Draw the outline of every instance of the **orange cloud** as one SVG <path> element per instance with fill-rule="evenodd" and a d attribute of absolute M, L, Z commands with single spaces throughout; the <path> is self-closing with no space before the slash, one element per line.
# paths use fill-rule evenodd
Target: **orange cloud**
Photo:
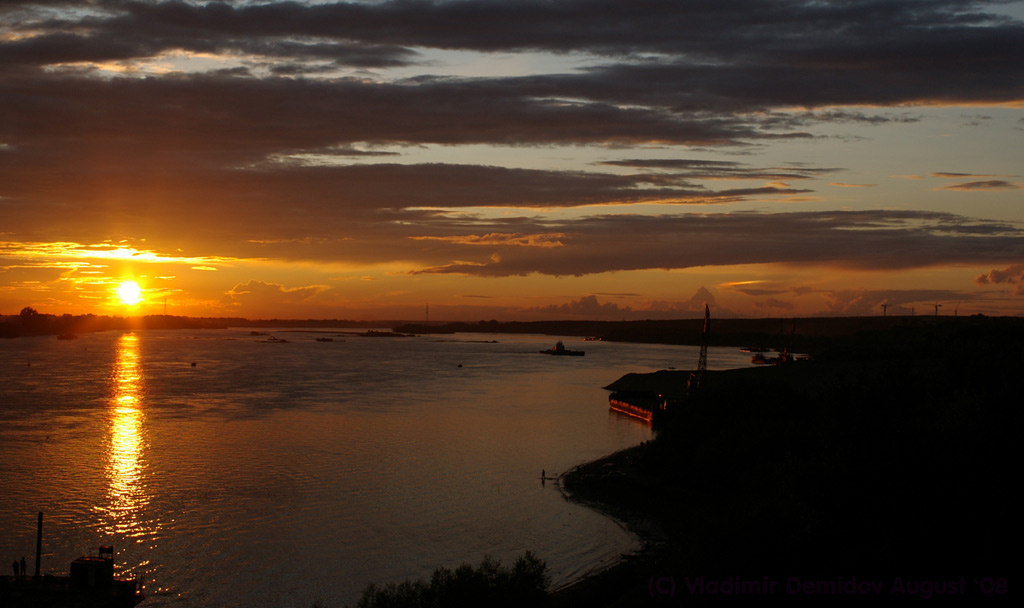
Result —
<path fill-rule="evenodd" d="M 287 288 L 283 285 L 256 280 L 252 280 L 247 283 L 236 285 L 225 294 L 224 303 L 236 303 L 257 302 L 262 306 L 282 304 L 292 304 L 308 300 L 331 288 L 319 285 L 292 288 Z"/>
<path fill-rule="evenodd" d="M 1009 283 L 1014 284 L 1024 282 L 1024 264 L 1015 264 L 1002 269 L 992 269 L 989 273 L 978 275 L 975 279 L 975 283 L 980 285 Z"/>
<path fill-rule="evenodd" d="M 567 234 L 561 233 L 535 234 L 503 233 L 490 233 L 485 235 L 443 236 L 413 236 L 408 238 L 415 240 L 432 240 L 464 245 L 486 245 L 509 246 L 536 247 L 546 248 L 563 247 L 564 245 L 559 239 L 565 238 Z"/>

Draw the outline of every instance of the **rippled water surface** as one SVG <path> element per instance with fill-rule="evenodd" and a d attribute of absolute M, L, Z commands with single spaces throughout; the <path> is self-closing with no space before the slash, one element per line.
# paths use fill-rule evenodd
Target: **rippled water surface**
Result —
<path fill-rule="evenodd" d="M 627 372 L 695 365 L 697 348 L 565 340 L 569 348 L 585 348 L 586 357 L 545 357 L 536 353 L 556 341 L 554 337 L 462 334 L 443 337 L 390 338 L 335 335 L 333 343 L 314 340 L 325 333 L 276 331 L 287 343 L 268 343 L 244 330 L 86 334 L 75 340 L 32 338 L 0 341 L 0 559 L 34 558 L 36 513 L 44 511 L 43 573 L 65 574 L 73 558 L 112 543 L 121 572 L 144 574 L 148 606 L 308 606 L 318 600 L 332 607 L 355 603 L 366 584 L 427 576 L 439 565 L 454 566 L 490 555 L 509 562 L 528 549 L 547 561 L 556 587 L 631 549 L 631 538 L 611 520 L 565 501 L 555 484 L 540 484 L 541 468 L 551 475 L 652 437 L 648 426 L 608 411 L 604 386 Z M 746 362 L 738 351 L 711 349 L 711 368 L 736 367 Z"/>

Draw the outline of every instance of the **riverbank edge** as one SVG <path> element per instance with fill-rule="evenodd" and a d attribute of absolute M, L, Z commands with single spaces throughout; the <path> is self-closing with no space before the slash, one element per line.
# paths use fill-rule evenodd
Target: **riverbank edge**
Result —
<path fill-rule="evenodd" d="M 551 591 L 553 605 L 558 607 L 630 605 L 640 595 L 646 595 L 645 579 L 661 571 L 666 563 L 677 562 L 681 549 L 670 540 L 658 514 L 631 506 L 620 484 L 602 483 L 613 478 L 643 485 L 645 481 L 631 466 L 635 459 L 641 457 L 649 441 L 637 445 L 617 451 L 564 472 L 558 478 L 558 489 L 567 500 L 608 517 L 629 533 L 640 546 L 632 551 L 621 554 L 618 559 L 587 573 L 580 578 Z"/>

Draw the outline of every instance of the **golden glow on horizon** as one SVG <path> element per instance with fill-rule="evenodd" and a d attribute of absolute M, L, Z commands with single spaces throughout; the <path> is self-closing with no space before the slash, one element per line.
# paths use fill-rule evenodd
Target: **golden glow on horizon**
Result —
<path fill-rule="evenodd" d="M 116 293 L 122 304 L 129 306 L 134 306 L 142 301 L 142 291 L 139 285 L 134 281 L 123 281 L 116 287 Z"/>
<path fill-rule="evenodd" d="M 158 314 L 171 294 L 174 314 L 185 316 L 238 316 L 250 318 L 292 318 L 419 319 L 425 302 L 430 301 L 432 312 L 456 320 L 476 319 L 529 320 L 552 314 L 639 316 L 645 311 L 662 316 L 674 310 L 686 311 L 693 293 L 703 285 L 712 290 L 719 306 L 731 316 L 762 316 L 767 305 L 793 316 L 877 313 L 850 294 L 862 291 L 866 298 L 898 298 L 898 292 L 906 292 L 902 301 L 925 300 L 974 301 L 985 314 L 1021 314 L 1019 305 L 1006 286 L 994 285 L 982 293 L 972 280 L 997 266 L 944 266 L 937 270 L 882 270 L 847 268 L 827 263 L 752 264 L 600 273 L 571 277 L 535 274 L 501 278 L 444 272 L 448 266 L 423 266 L 413 258 L 383 263 L 291 261 L 262 258 L 175 258 L 136 248 L 126 241 L 91 244 L 0 241 L 0 270 L 12 277 L 5 289 L 0 287 L 0 314 L 14 314 L 27 305 L 49 314 L 84 314 L 131 315 Z M 572 245 L 562 232 L 480 232 L 474 235 L 415 239 L 481 247 L 500 245 L 551 251 Z M 617 305 L 592 310 L 569 306 L 585 294 L 594 294 L 600 303 Z M 887 226 L 929 228 L 929 220 L 892 219 Z M 133 288 L 124 300 L 119 289 L 123 280 L 133 280 L 139 288 L 136 302 Z M 479 266 L 487 262 L 459 257 L 449 263 Z M 855 225 L 845 230 L 863 230 Z"/>
<path fill-rule="evenodd" d="M 214 268 L 218 265 L 230 264 L 238 259 L 226 257 L 194 257 L 164 254 L 151 250 L 140 249 L 121 243 L 115 244 L 110 242 L 87 244 L 67 241 L 41 242 L 0 241 L 0 255 L 27 260 L 42 259 L 44 264 L 51 258 L 69 258 L 73 260 L 117 260 L 153 263 L 177 263 Z M 62 262 L 59 267 L 74 266 L 73 262 Z"/>

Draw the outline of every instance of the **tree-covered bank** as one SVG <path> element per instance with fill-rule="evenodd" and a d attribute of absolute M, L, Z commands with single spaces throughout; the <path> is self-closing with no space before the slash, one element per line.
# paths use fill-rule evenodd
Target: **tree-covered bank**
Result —
<path fill-rule="evenodd" d="M 151 315 L 131 317 L 88 315 L 57 315 L 41 313 L 30 307 L 25 307 L 16 315 L 0 316 L 0 338 L 12 338 L 33 336 L 62 335 L 67 336 L 92 332 L 118 330 L 169 329 L 223 329 L 231 327 L 276 328 L 300 327 L 305 328 L 389 328 L 401 323 L 394 321 L 362 321 L 331 319 L 249 319 L 234 317 L 195 317 L 164 315 Z"/>
<path fill-rule="evenodd" d="M 802 352 L 819 352 L 830 348 L 835 339 L 864 333 L 906 328 L 916 328 L 957 323 L 971 319 L 967 317 L 920 315 L 916 316 L 822 317 L 792 318 L 715 318 L 712 312 L 710 346 L 760 346 Z M 564 320 L 517 322 L 481 321 L 474 323 L 414 323 L 395 326 L 397 332 L 418 334 L 485 333 L 539 334 L 588 337 L 608 341 L 688 345 L 700 345 L 703 338 L 703 318 L 688 319 L 627 321 L 574 321 Z M 1007 323 L 1024 326 L 1024 318 L 1002 318 Z"/>

